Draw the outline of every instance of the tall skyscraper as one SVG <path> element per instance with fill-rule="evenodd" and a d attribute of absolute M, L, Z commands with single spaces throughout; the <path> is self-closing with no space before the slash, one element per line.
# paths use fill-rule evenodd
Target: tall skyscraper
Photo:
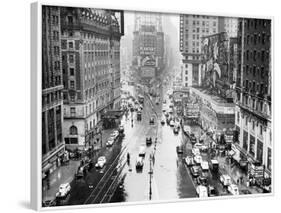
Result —
<path fill-rule="evenodd" d="M 192 15 L 180 15 L 180 51 L 182 55 L 182 62 L 181 67 L 183 74 L 183 86 L 187 86 L 185 87 L 200 85 L 201 74 L 200 65 L 199 67 L 200 62 L 201 50 L 201 37 L 205 36 L 218 33 L 218 17 L 214 16 Z"/>
<path fill-rule="evenodd" d="M 237 82 L 236 90 L 237 89 L 238 100 L 236 110 L 236 128 L 240 134 L 239 135 L 239 145 L 244 156 L 249 159 L 250 162 L 257 162 L 265 167 L 265 177 L 271 177 L 272 161 L 272 124 L 271 120 L 272 114 L 271 91 L 271 20 L 259 19 L 241 18 L 239 19 L 238 40 L 238 59 Z"/>
<path fill-rule="evenodd" d="M 62 63 L 64 91 L 64 126 L 65 142 L 68 147 L 82 147 L 95 144 L 95 135 L 103 114 L 108 110 L 115 109 L 119 109 L 120 103 L 120 39 L 123 33 L 123 12 L 118 13 L 108 10 L 97 10 L 81 8 L 67 8 L 62 8 L 61 15 L 61 24 L 62 34 L 61 38 L 62 50 Z"/>
<path fill-rule="evenodd" d="M 62 127 L 63 117 L 62 110 L 63 106 L 62 93 L 63 88 L 62 79 L 61 52 L 61 45 L 60 40 L 61 36 L 60 29 L 60 11 L 59 7 L 49 6 L 43 6 L 42 11 L 42 167 L 43 179 L 53 172 L 60 163 L 59 157 L 64 153 L 65 145 L 63 140 Z"/>
<path fill-rule="evenodd" d="M 135 13 L 135 25 L 133 43 L 133 64 L 138 71 L 141 78 L 148 81 L 158 76 L 163 68 L 164 64 L 164 34 L 162 30 L 162 18 L 161 14 L 147 13 Z"/>
<path fill-rule="evenodd" d="M 218 32 L 226 32 L 228 36 L 229 37 L 237 37 L 238 27 L 238 18 L 232 17 L 219 17 L 218 20 Z"/>

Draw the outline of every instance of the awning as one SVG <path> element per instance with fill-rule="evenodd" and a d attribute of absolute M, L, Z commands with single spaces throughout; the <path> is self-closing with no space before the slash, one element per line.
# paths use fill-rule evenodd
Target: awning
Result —
<path fill-rule="evenodd" d="M 44 173 L 48 171 L 52 166 L 53 165 L 49 163 L 42 168 L 42 172 L 44 172 Z"/>

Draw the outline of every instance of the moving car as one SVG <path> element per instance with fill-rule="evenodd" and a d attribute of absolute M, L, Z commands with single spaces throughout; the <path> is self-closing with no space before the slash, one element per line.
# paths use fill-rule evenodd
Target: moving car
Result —
<path fill-rule="evenodd" d="M 200 155 L 200 150 L 197 148 L 193 148 L 192 150 L 192 154 L 195 155 L 193 156 Z"/>
<path fill-rule="evenodd" d="M 175 127 L 173 129 L 174 134 L 178 134 L 179 133 L 179 129 Z"/>
<path fill-rule="evenodd" d="M 233 195 L 239 195 L 239 190 L 237 185 L 235 184 L 230 184 L 229 186 L 228 184 L 227 190 Z"/>
<path fill-rule="evenodd" d="M 151 145 L 152 143 L 152 138 L 150 137 L 149 139 L 147 136 L 146 141 L 146 145 Z"/>
<path fill-rule="evenodd" d="M 204 186 L 200 185 L 196 187 L 196 192 L 199 198 L 203 198 L 208 197 L 208 191 L 206 186 Z"/>
<path fill-rule="evenodd" d="M 143 145 L 141 145 L 139 149 L 139 156 L 141 157 L 145 157 L 145 153 L 146 147 Z"/>
<path fill-rule="evenodd" d="M 154 118 L 152 116 L 149 121 L 149 124 L 152 125 L 155 123 Z"/>
<path fill-rule="evenodd" d="M 208 171 L 209 170 L 209 166 L 207 161 L 202 161 L 201 164 L 202 171 Z"/>
<path fill-rule="evenodd" d="M 137 171 L 138 169 L 142 169 L 144 164 L 144 160 L 142 156 L 141 158 L 140 155 L 137 159 L 136 163 L 136 167 Z"/>
<path fill-rule="evenodd" d="M 223 174 L 225 175 L 221 175 L 220 178 L 220 180 L 223 185 L 223 186 L 227 186 L 231 185 L 231 179 L 229 175 Z"/>
<path fill-rule="evenodd" d="M 172 127 L 174 127 L 174 123 L 175 124 L 173 120 L 170 120 L 169 125 Z"/>
<path fill-rule="evenodd" d="M 194 177 L 198 177 L 200 174 L 200 167 L 198 166 L 192 166 L 190 170 L 191 171 L 191 175 Z"/>
<path fill-rule="evenodd" d="M 113 144 L 115 140 L 115 138 L 114 137 L 110 137 L 106 143 L 107 148 L 108 147 L 111 147 Z"/>
<path fill-rule="evenodd" d="M 59 187 L 59 191 L 56 193 L 56 197 L 59 198 L 65 198 L 69 193 L 71 189 L 71 187 L 69 183 L 63 183 L 65 184 L 61 184 Z"/>
<path fill-rule="evenodd" d="M 119 133 L 124 133 L 124 127 L 125 126 L 121 125 L 119 127 Z"/>
<path fill-rule="evenodd" d="M 201 164 L 202 160 L 202 156 L 200 155 L 195 155 L 194 158 L 194 162 L 197 164 Z"/>
<path fill-rule="evenodd" d="M 194 162 L 193 157 L 189 156 L 188 155 L 185 159 L 185 162 L 187 166 L 193 166 L 194 164 Z"/>
<path fill-rule="evenodd" d="M 100 156 L 102 157 L 99 157 L 97 162 L 95 166 L 97 168 L 103 168 L 106 162 L 106 160 L 105 156 Z"/>
<path fill-rule="evenodd" d="M 183 154 L 183 147 L 181 146 L 177 146 L 176 149 L 177 153 L 179 154 Z"/>
<path fill-rule="evenodd" d="M 219 170 L 219 164 L 218 160 L 214 159 L 212 159 L 210 163 L 210 167 L 211 171 L 216 172 Z"/>

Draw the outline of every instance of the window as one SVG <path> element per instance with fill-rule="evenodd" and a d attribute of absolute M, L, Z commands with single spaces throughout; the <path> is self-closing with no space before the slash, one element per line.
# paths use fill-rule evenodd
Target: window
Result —
<path fill-rule="evenodd" d="M 261 124 L 260 127 L 260 132 L 259 132 L 262 137 L 263 134 L 263 129 Z"/>
<path fill-rule="evenodd" d="M 70 54 L 72 55 L 69 55 L 69 63 L 74 63 L 74 55 Z"/>
<path fill-rule="evenodd" d="M 71 117 L 74 117 L 76 115 L 76 111 L 75 107 L 71 107 L 70 110 Z"/>
<path fill-rule="evenodd" d="M 74 68 L 70 68 L 70 75 L 73 76 L 74 76 Z"/>
<path fill-rule="evenodd" d="M 255 137 L 251 135 L 250 136 L 250 148 L 249 146 L 250 150 L 249 148 L 249 153 L 253 155 L 254 157 L 255 153 Z"/>
<path fill-rule="evenodd" d="M 253 120 L 252 122 L 252 130 L 254 130 L 255 126 L 255 122 Z"/>
<path fill-rule="evenodd" d="M 75 100 L 75 95 L 74 94 L 70 94 L 70 99 L 73 103 Z"/>
<path fill-rule="evenodd" d="M 272 162 L 271 157 L 272 159 L 271 152 L 271 148 L 268 148 L 267 159 L 267 166 L 268 170 L 272 171 L 271 170 L 271 160 Z"/>
<path fill-rule="evenodd" d="M 68 22 L 69 24 L 73 24 L 73 17 L 72 16 L 68 16 Z"/>
<path fill-rule="evenodd" d="M 70 135 L 77 135 L 78 133 L 77 127 L 73 125 L 72 127 L 71 125 L 69 132 L 70 130 Z"/>
<path fill-rule="evenodd" d="M 68 42 L 68 45 L 70 49 L 73 49 L 73 42 Z"/>
<path fill-rule="evenodd" d="M 72 79 L 70 82 L 70 88 L 73 89 L 74 89 L 75 85 L 75 83 Z"/>

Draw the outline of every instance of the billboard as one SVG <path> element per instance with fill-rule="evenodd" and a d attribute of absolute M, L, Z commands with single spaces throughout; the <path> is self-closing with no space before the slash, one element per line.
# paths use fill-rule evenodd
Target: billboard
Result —
<path fill-rule="evenodd" d="M 141 76 L 145 78 L 151 78 L 155 77 L 155 67 L 146 66 L 142 66 L 144 67 L 141 67 Z"/>

